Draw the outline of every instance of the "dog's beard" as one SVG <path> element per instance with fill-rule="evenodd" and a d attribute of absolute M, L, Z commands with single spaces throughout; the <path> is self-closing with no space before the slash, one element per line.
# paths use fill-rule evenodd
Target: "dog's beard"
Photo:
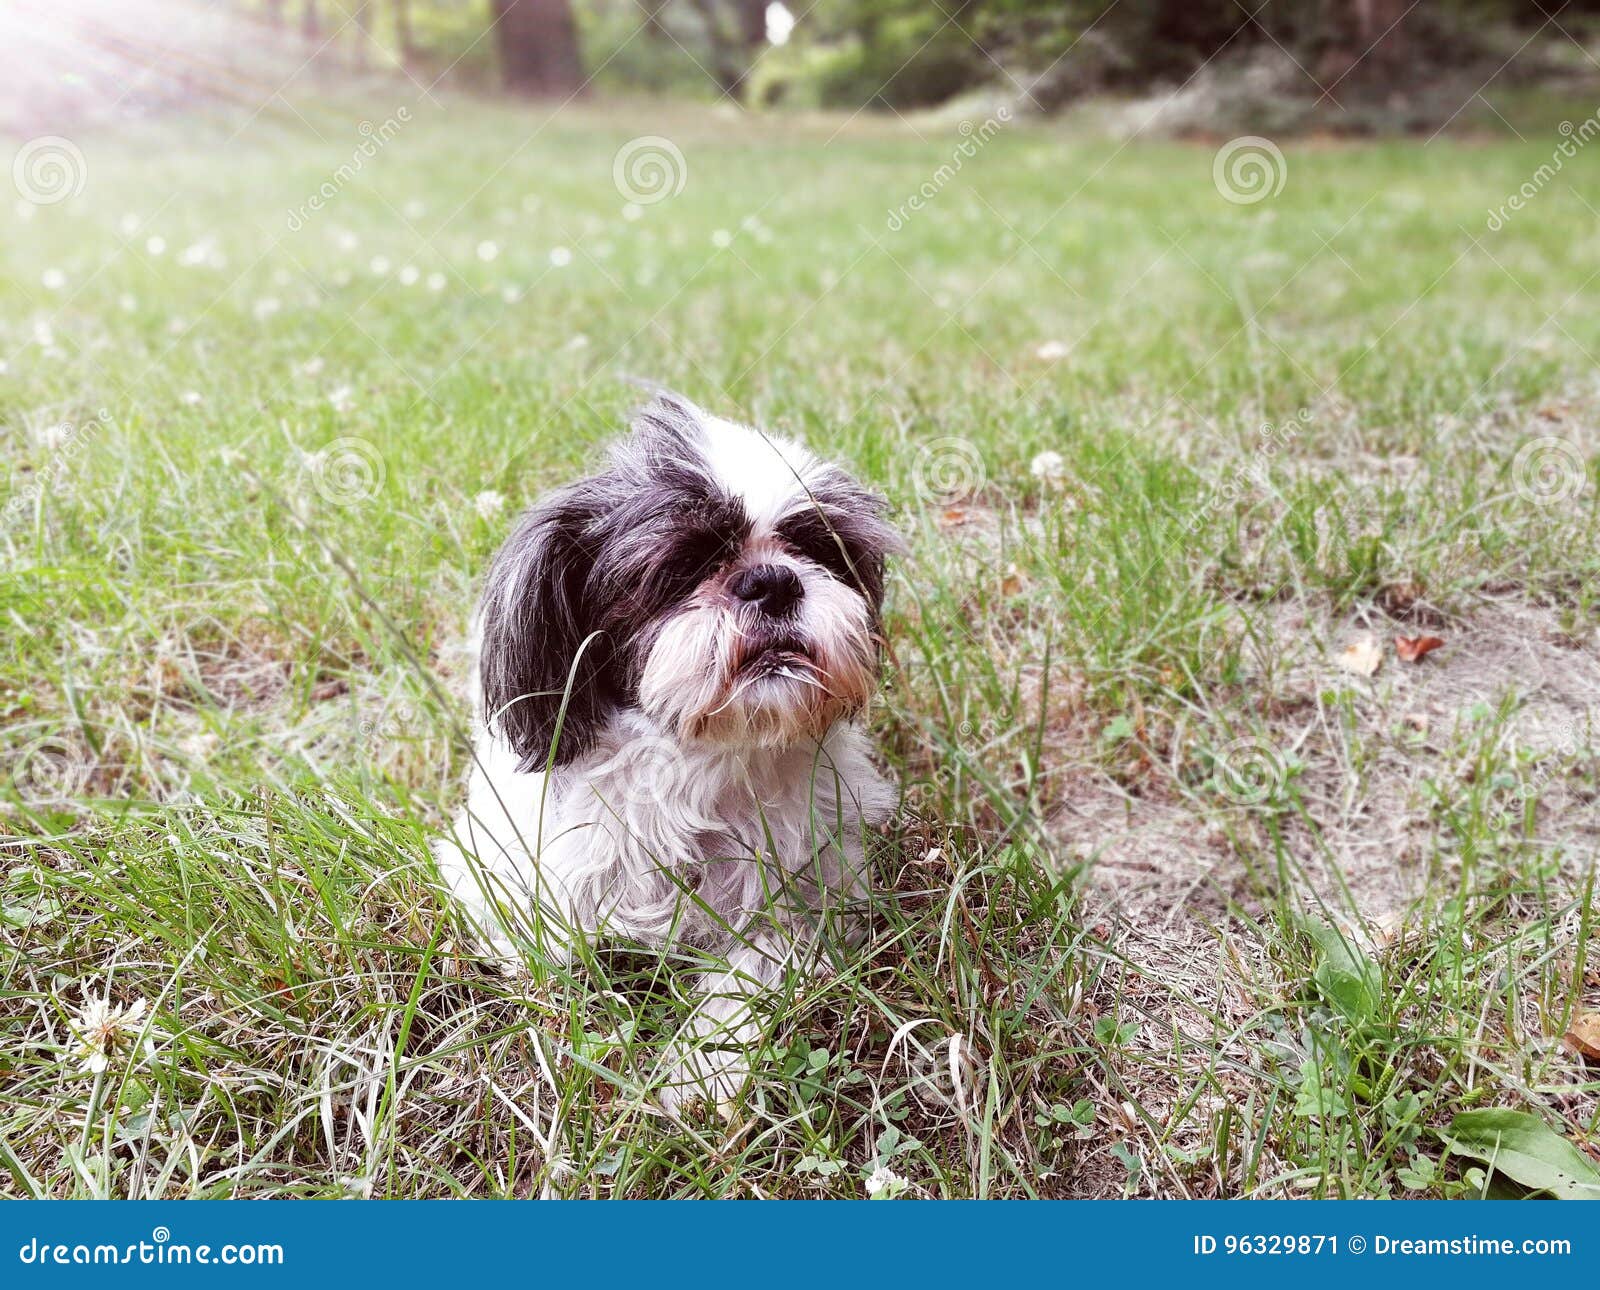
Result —
<path fill-rule="evenodd" d="M 865 601 L 854 591 L 828 578 L 809 584 L 801 612 L 792 618 L 774 621 L 724 602 L 692 603 L 664 622 L 650 644 L 640 676 L 640 705 L 648 715 L 686 740 L 754 747 L 783 747 L 821 737 L 834 722 L 859 712 L 868 702 L 875 682 L 876 651 Z"/>

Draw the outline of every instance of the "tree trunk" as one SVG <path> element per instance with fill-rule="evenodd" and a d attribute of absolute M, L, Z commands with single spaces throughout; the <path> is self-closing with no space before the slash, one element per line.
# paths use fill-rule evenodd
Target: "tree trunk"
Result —
<path fill-rule="evenodd" d="M 760 53 L 766 42 L 766 12 L 768 0 L 737 0 L 741 42 L 751 63 Z"/>
<path fill-rule="evenodd" d="M 736 101 L 740 98 L 745 80 L 764 46 L 766 39 L 766 0 L 721 0 L 692 0 L 693 6 L 700 14 L 705 27 L 710 52 L 711 70 L 721 90 Z M 733 32 L 729 32 L 723 21 L 724 9 L 731 10 Z"/>
<path fill-rule="evenodd" d="M 1406 17 L 1409 11 L 1407 0 L 1342 0 L 1330 22 L 1329 41 L 1325 54 L 1318 65 L 1319 78 L 1328 83 L 1336 81 L 1386 89 L 1402 88 L 1410 56 Z"/>
<path fill-rule="evenodd" d="M 372 41 L 367 0 L 358 0 L 352 10 L 352 22 L 355 53 L 354 62 L 355 68 L 360 71 L 364 71 L 368 68 L 369 50 Z"/>
<path fill-rule="evenodd" d="M 638 0 L 638 4 L 643 16 L 643 28 L 646 34 L 654 39 L 663 40 L 668 39 L 668 32 L 660 16 L 670 0 Z"/>
<path fill-rule="evenodd" d="M 409 0 L 393 0 L 396 41 L 403 68 L 411 69 L 416 61 L 416 51 L 410 19 Z"/>
<path fill-rule="evenodd" d="M 569 0 L 493 0 L 496 36 L 504 86 L 509 92 L 536 97 L 569 96 L 582 92 L 584 80 L 576 27 Z"/>

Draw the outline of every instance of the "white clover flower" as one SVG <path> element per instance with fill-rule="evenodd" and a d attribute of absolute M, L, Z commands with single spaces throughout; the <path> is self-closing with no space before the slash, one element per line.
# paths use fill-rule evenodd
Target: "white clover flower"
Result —
<path fill-rule="evenodd" d="M 159 257 L 165 253 L 167 244 L 163 237 L 156 235 L 148 238 L 145 244 L 146 250 L 151 256 Z"/>
<path fill-rule="evenodd" d="M 1042 361 L 1053 362 L 1066 358 L 1070 353 L 1070 346 L 1060 340 L 1050 340 L 1039 343 L 1034 351 L 1036 357 Z"/>
<path fill-rule="evenodd" d="M 408 264 L 402 267 L 398 274 L 398 280 L 403 285 L 415 285 L 420 279 L 420 271 L 416 266 Z"/>
<path fill-rule="evenodd" d="M 197 406 L 203 402 L 203 397 L 199 392 L 191 390 L 181 394 L 180 401 L 186 406 Z"/>
<path fill-rule="evenodd" d="M 354 391 L 350 385 L 341 385 L 329 392 L 328 401 L 336 411 L 342 413 L 350 411 L 354 406 Z"/>
<path fill-rule="evenodd" d="M 484 240 L 477 245 L 476 250 L 477 257 L 484 262 L 490 262 L 497 258 L 499 251 L 497 244 L 491 240 Z"/>
<path fill-rule="evenodd" d="M 54 291 L 62 289 L 66 283 L 66 274 L 58 268 L 48 268 L 41 274 L 41 283 L 46 289 Z"/>
<path fill-rule="evenodd" d="M 436 292 L 444 289 L 447 283 L 447 280 L 444 274 L 436 271 L 429 274 L 426 280 L 426 284 L 428 289 Z"/>
<path fill-rule="evenodd" d="M 549 261 L 552 266 L 558 268 L 565 267 L 572 263 L 573 255 L 571 250 L 564 246 L 558 246 L 549 251 Z"/>
<path fill-rule="evenodd" d="M 506 500 L 502 494 L 494 490 L 484 490 L 476 495 L 473 500 L 474 508 L 483 519 L 490 520 L 497 516 L 505 508 Z"/>
<path fill-rule="evenodd" d="M 253 306 L 253 315 L 258 320 L 264 320 L 278 313 L 281 308 L 281 301 L 276 297 L 269 296 L 258 299 Z"/>
<path fill-rule="evenodd" d="M 104 1073 L 113 1062 L 131 1054 L 134 1050 L 142 1017 L 146 1009 L 146 1000 L 139 998 L 129 1005 L 112 1005 L 108 998 L 86 994 L 84 1003 L 72 1028 L 78 1043 L 67 1054 L 69 1059 L 79 1061 L 84 1072 L 96 1074 Z M 149 1051 L 151 1046 L 147 1038 L 144 1050 Z"/>
<path fill-rule="evenodd" d="M 1056 484 L 1064 480 L 1066 473 L 1066 463 L 1061 453 L 1051 450 L 1047 450 L 1035 455 L 1030 465 L 1030 471 L 1033 477 L 1047 484 Z"/>
<path fill-rule="evenodd" d="M 305 376 L 314 376 L 323 370 L 325 363 L 321 356 L 314 356 L 300 363 L 299 370 Z"/>
<path fill-rule="evenodd" d="M 715 248 L 724 249 L 732 245 L 733 235 L 728 230 L 719 228 L 711 233 L 711 242 Z"/>
<path fill-rule="evenodd" d="M 384 255 L 373 256 L 369 263 L 370 271 L 376 276 L 386 276 L 391 267 L 391 261 Z"/>
<path fill-rule="evenodd" d="M 865 1186 L 869 1196 L 875 1197 L 886 1192 L 891 1198 L 901 1193 L 907 1186 L 906 1180 L 888 1167 L 880 1164 L 865 1181 Z"/>

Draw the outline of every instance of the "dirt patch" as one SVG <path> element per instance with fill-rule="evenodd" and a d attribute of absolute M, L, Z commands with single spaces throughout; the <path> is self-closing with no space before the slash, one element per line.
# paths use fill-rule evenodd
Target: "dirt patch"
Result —
<path fill-rule="evenodd" d="M 1258 759 L 1232 796 L 1200 732 L 1174 736 L 1175 755 L 1153 760 L 1158 773 L 1130 786 L 1113 773 L 1082 762 L 1064 773 L 1048 826 L 1067 854 L 1085 866 L 1084 915 L 1114 963 L 1089 1000 L 1138 1026 L 1114 1065 L 1141 1111 L 1128 1135 L 1151 1139 L 1141 1158 L 1159 1168 L 1191 1138 L 1201 1144 L 1214 1119 L 1201 1103 L 1256 1080 L 1262 1046 L 1273 1043 L 1260 1021 L 1291 987 L 1267 952 L 1279 905 L 1340 926 L 1379 953 L 1402 942 L 1460 889 L 1463 865 L 1473 864 L 1473 884 L 1498 883 L 1510 891 L 1505 917 L 1536 919 L 1577 895 L 1600 844 L 1594 772 L 1600 741 L 1600 649 L 1593 638 L 1576 643 L 1545 609 L 1499 600 L 1436 628 L 1448 644 L 1415 665 L 1397 659 L 1391 637 L 1413 632 L 1371 609 L 1338 620 L 1283 606 L 1268 615 L 1272 660 L 1251 678 L 1262 694 L 1235 754 Z M 1384 663 L 1372 678 L 1352 676 L 1337 661 L 1346 642 L 1369 633 L 1385 645 Z M 1464 856 L 1452 812 L 1494 816 L 1490 848 Z M 1084 1173 L 1097 1195 L 1120 1196 L 1129 1184 L 1122 1163 L 1109 1158 Z M 1520 991 L 1519 1026 L 1529 1045 L 1550 1046 L 1535 991 Z M 1220 1194 L 1238 1186 L 1238 1179 L 1168 1178 L 1163 1194 Z M 1523 908 L 1526 868 L 1535 858 L 1544 872 L 1535 908 Z M 1581 919 L 1559 920 L 1556 952 L 1572 958 Z M 1528 966 L 1506 961 L 1513 978 Z"/>

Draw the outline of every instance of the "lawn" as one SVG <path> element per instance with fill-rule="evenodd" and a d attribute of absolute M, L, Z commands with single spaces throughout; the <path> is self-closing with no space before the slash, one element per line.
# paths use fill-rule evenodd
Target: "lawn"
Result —
<path fill-rule="evenodd" d="M 1121 142 L 1058 123 L 962 134 L 952 119 L 769 117 L 650 104 L 543 112 L 405 90 L 80 136 L 82 193 L 0 210 L 0 759 L 0 1189 L 27 1194 L 137 1196 L 863 1196 L 1096 1196 L 1473 1195 L 1493 1181 L 1439 1135 L 1463 1109 L 1528 1109 L 1593 1157 L 1600 1151 L 1600 1075 L 1563 1036 L 1600 1005 L 1592 889 L 1600 835 L 1599 172 L 1581 156 L 1494 231 L 1489 219 L 1561 143 L 1553 120 L 1394 142 L 1282 141 L 1281 190 L 1244 204 L 1218 191 L 1213 143 Z M 655 381 L 842 458 L 888 495 L 910 548 L 891 579 L 887 681 L 870 719 L 906 804 L 880 858 L 882 905 L 863 956 L 764 1001 L 769 1047 L 737 1113 L 666 1117 L 647 1095 L 694 962 L 608 945 L 574 966 L 510 980 L 478 960 L 439 894 L 426 845 L 457 805 L 466 762 L 464 634 L 476 579 L 520 506 L 584 469 L 641 396 L 630 380 Z M 78 1046 L 91 999 L 129 1009 L 103 1071 Z M 641 135 L 671 139 L 663 190 L 625 164 Z M 1414 663 L 1396 655 L 1394 636 L 1445 642 Z"/>

